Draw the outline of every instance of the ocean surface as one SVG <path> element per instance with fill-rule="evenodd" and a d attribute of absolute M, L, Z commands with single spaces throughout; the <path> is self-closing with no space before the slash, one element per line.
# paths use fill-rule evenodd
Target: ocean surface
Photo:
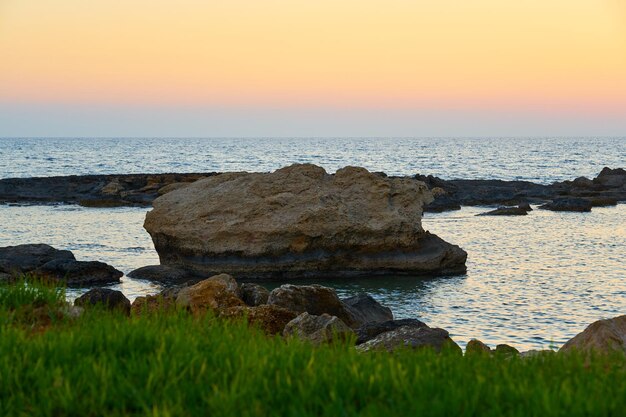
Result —
<path fill-rule="evenodd" d="M 344 297 L 364 290 L 392 309 L 397 317 L 417 317 L 432 326 L 446 328 L 461 346 L 474 337 L 492 345 L 505 342 L 523 350 L 557 347 L 596 320 L 626 314 L 626 204 L 595 209 L 590 213 L 558 213 L 534 209 L 529 216 L 505 217 L 475 217 L 488 208 L 470 206 L 459 211 L 424 215 L 423 227 L 468 251 L 467 275 L 435 278 L 386 277 L 316 282 L 334 287 Z M 594 177 L 605 166 L 626 167 L 626 138 L 482 138 L 286 139 L 114 139 L 0 138 L 0 178 L 102 173 L 246 171 L 269 171 L 294 162 L 311 162 L 324 166 L 330 173 L 346 165 L 358 165 L 395 175 L 431 174 L 446 178 L 481 178 L 522 179 L 546 183 L 583 176 Z M 159 261 L 151 241 L 142 226 L 147 209 L 135 208 L 94 209 L 68 205 L 38 206 L 0 206 L 0 246 L 41 242 L 73 251 L 79 260 L 102 260 L 125 272 Z M 159 285 L 124 277 L 118 287 L 130 298 L 159 291 Z M 70 297 L 76 297 L 82 290 L 71 290 Z M 271 288 L 281 283 L 267 283 Z"/>

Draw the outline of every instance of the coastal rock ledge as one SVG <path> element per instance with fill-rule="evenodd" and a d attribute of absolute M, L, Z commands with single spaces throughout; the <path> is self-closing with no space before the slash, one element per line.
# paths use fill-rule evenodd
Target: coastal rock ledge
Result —
<path fill-rule="evenodd" d="M 269 173 L 226 173 L 197 181 L 186 187 L 167 193 L 154 201 L 154 209 L 147 214 L 144 227 L 150 233 L 162 264 L 179 267 L 202 274 L 229 273 L 245 279 L 364 276 L 386 274 L 421 275 L 464 273 L 467 254 L 461 249 L 424 230 L 421 224 L 423 205 L 433 200 L 424 182 L 406 178 L 388 178 L 357 167 L 347 167 L 328 175 L 323 168 L 309 164 L 297 164 Z"/>

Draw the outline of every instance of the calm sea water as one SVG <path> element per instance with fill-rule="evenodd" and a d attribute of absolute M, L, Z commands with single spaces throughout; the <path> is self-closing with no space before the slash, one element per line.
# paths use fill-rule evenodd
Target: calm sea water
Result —
<path fill-rule="evenodd" d="M 355 165 L 394 175 L 430 174 L 446 178 L 522 179 L 545 183 L 570 179 L 581 175 L 593 177 L 605 166 L 615 167 L 626 165 L 626 137 L 606 138 L 253 138 L 200 139 L 196 138 L 164 139 L 110 138 L 103 139 L 85 138 L 0 138 L 0 178 L 84 174 L 171 172 L 250 171 L 264 172 L 273 170 L 289 164 L 309 162 L 321 165 L 331 172 L 347 165 Z"/>
<path fill-rule="evenodd" d="M 563 343 L 593 321 L 626 313 L 626 204 L 615 207 L 596 208 L 590 213 L 559 213 L 537 210 L 524 217 L 476 217 L 484 208 L 465 208 L 461 211 L 426 215 L 423 222 L 425 228 L 462 247 L 469 252 L 467 275 L 434 279 L 394 277 L 340 281 L 317 281 L 336 288 L 343 297 L 364 290 L 391 307 L 397 317 L 417 317 L 431 325 L 446 328 L 461 345 L 474 336 L 490 344 L 508 343 L 520 349 L 545 348 Z M 604 166 L 626 166 L 626 138 L 571 139 L 359 139 L 162 139 L 0 139 L 0 177 L 134 172 L 193 171 L 267 171 L 294 162 L 315 162 L 331 171 L 346 165 L 360 165 L 394 174 L 432 173 L 441 177 L 527 179 L 546 183 L 584 175 L 592 177 Z M 0 246 L 39 242 L 74 251 L 78 259 L 105 261 L 126 272 L 145 265 L 159 263 L 149 236 L 142 228 L 146 210 L 138 208 L 91 209 L 74 206 L 54 206 L 0 206 Z M 117 286 L 131 298 L 159 291 L 158 285 L 125 277 Z"/>

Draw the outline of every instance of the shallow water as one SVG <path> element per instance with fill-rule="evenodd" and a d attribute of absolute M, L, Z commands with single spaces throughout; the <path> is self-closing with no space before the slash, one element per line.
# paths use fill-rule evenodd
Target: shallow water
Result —
<path fill-rule="evenodd" d="M 544 183 L 572 179 L 578 176 L 595 177 L 604 166 L 615 167 L 623 166 L 626 160 L 626 138 L 622 137 L 601 138 L 223 138 L 170 138 L 0 138 L 0 178 L 62 175 L 160 172 L 269 171 L 294 163 L 314 163 L 322 166 L 330 172 L 347 165 L 363 166 L 373 171 L 382 171 L 392 175 L 432 174 L 443 178 L 492 179 L 521 179 Z"/>
<path fill-rule="evenodd" d="M 489 344 L 508 343 L 520 349 L 543 348 L 560 345 L 595 320 L 626 313 L 626 263 L 624 259 L 626 244 L 626 204 L 615 207 L 595 209 L 590 213 L 559 213 L 537 210 L 526 216 L 506 217 L 474 216 L 487 208 L 465 208 L 460 211 L 426 215 L 423 222 L 425 228 L 462 247 L 469 253 L 467 275 L 435 278 L 383 277 L 343 281 L 315 281 L 333 287 L 344 297 L 364 290 L 392 309 L 397 317 L 416 317 L 433 326 L 448 329 L 456 341 L 463 344 L 475 336 Z M 0 246 L 41 242 L 73 251 L 79 260 L 102 260 L 126 272 L 145 265 L 159 263 L 149 236 L 142 228 L 146 210 L 138 208 L 95 209 L 70 206 L 0 206 Z M 114 288 L 121 289 L 131 300 L 140 295 L 154 293 L 161 289 L 158 285 L 125 277 Z M 69 296 L 74 297 L 84 290 L 72 290 Z M 267 283 L 271 287 L 279 283 Z"/>

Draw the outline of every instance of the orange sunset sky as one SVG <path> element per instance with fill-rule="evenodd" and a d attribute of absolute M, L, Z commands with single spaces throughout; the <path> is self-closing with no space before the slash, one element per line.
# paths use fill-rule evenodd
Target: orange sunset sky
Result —
<path fill-rule="evenodd" d="M 389 135 L 412 136 L 447 135 L 617 135 L 626 133 L 626 0 L 439 0 L 318 0 L 314 1 L 242 0 L 88 0 L 0 0 L 0 136 L 188 136 L 278 136 Z"/>

